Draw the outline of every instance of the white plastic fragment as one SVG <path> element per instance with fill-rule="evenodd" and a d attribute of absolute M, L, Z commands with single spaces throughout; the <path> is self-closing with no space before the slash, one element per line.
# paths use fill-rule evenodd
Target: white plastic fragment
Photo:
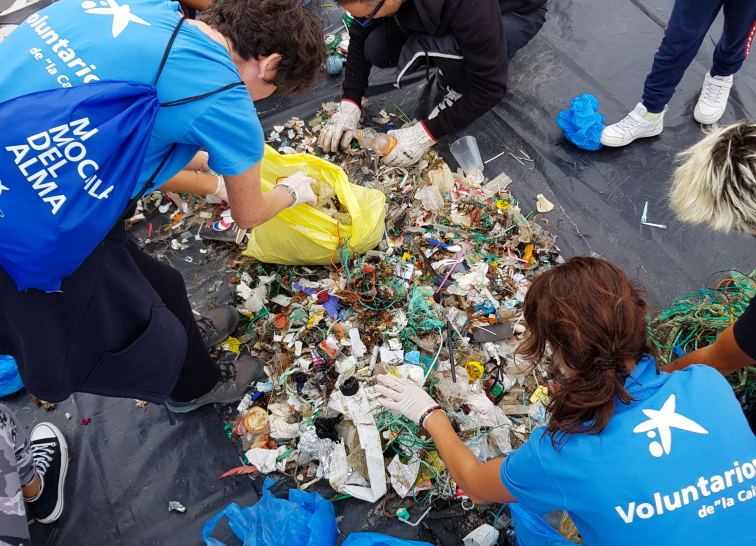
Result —
<path fill-rule="evenodd" d="M 495 530 L 491 525 L 483 524 L 464 537 L 463 542 L 464 546 L 493 546 L 496 542 L 499 535 L 499 531 Z"/>
<path fill-rule="evenodd" d="M 276 470 L 276 462 L 277 457 L 283 454 L 288 448 L 283 445 L 275 450 L 260 448 L 254 448 L 247 451 L 245 455 L 249 463 L 257 468 L 260 473 L 267 474 Z M 284 459 L 282 463 L 286 462 Z"/>
<path fill-rule="evenodd" d="M 404 498 L 412 491 L 412 487 L 417 479 L 420 467 L 420 460 L 414 455 L 407 465 L 402 464 L 397 453 L 387 469 L 390 475 L 390 479 L 392 486 L 400 498 Z"/>
<path fill-rule="evenodd" d="M 359 331 L 357 328 L 353 328 L 348 331 L 349 337 L 352 343 L 353 355 L 358 358 L 364 357 L 366 353 L 366 347 L 360 338 Z"/>
<path fill-rule="evenodd" d="M 183 513 L 187 510 L 186 509 L 182 504 L 176 501 L 170 501 L 168 504 L 168 508 L 169 512 L 172 511 L 176 511 L 182 513 Z"/>
<path fill-rule="evenodd" d="M 543 194 L 539 194 L 536 196 L 537 200 L 537 208 L 538 212 L 543 213 L 550 212 L 554 207 L 553 203 L 547 200 Z"/>

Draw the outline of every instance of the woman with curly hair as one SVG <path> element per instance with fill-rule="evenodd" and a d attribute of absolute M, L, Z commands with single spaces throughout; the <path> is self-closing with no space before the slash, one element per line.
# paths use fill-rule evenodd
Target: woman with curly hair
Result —
<path fill-rule="evenodd" d="M 519 351 L 535 363 L 550 351 L 561 375 L 560 386 L 547 405 L 550 416 L 547 426 L 534 429 L 528 442 L 505 457 L 482 463 L 456 434 L 442 408 L 421 388 L 389 375 L 378 376 L 384 386 L 377 386 L 384 406 L 402 413 L 430 432 L 443 460 L 458 486 L 475 502 L 517 502 L 530 511 L 541 515 L 554 510 L 568 511 L 587 545 L 692 544 L 748 544 L 756 529 L 756 443 L 731 388 L 723 376 L 710 367 L 698 365 L 670 374 L 659 371 L 647 335 L 646 304 L 623 271 L 606 261 L 587 257 L 576 257 L 536 278 L 527 294 L 523 311 L 531 334 Z"/>

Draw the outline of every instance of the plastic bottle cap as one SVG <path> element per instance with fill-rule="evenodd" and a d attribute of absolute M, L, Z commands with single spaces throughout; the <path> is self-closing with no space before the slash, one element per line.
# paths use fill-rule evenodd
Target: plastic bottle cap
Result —
<path fill-rule="evenodd" d="M 470 380 L 473 381 L 480 379 L 485 371 L 484 367 L 478 362 L 472 361 L 467 363 L 465 367 L 468 374 Z"/>

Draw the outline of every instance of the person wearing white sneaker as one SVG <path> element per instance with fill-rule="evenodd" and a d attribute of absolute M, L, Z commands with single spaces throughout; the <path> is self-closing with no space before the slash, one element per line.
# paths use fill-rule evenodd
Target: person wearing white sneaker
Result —
<path fill-rule="evenodd" d="M 707 72 L 705 78 L 703 88 L 694 110 L 694 117 L 699 123 L 707 125 L 713 124 L 719 121 L 725 111 L 731 88 L 733 84 L 733 75 L 725 76 L 712 76 Z"/>
<path fill-rule="evenodd" d="M 724 11 L 724 28 L 713 55 L 713 62 L 710 71 L 706 73 L 702 91 L 694 110 L 694 117 L 700 124 L 714 124 L 724 115 L 733 81 L 733 75 L 738 72 L 749 53 L 756 33 L 756 0 L 676 0 L 661 43 L 654 57 L 653 67 L 646 79 L 641 103 L 623 120 L 604 129 L 600 142 L 606 146 L 624 146 L 639 138 L 655 136 L 662 132 L 664 113 L 669 102 L 689 65 L 694 59 L 720 10 Z"/>

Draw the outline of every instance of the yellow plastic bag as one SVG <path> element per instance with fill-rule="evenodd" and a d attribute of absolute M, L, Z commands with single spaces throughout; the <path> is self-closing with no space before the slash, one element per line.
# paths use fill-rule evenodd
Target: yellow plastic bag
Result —
<path fill-rule="evenodd" d="M 338 262 L 338 255 L 333 255 L 339 243 L 339 234 L 342 239 L 348 238 L 352 247 L 361 254 L 375 247 L 384 235 L 385 196 L 381 191 L 350 184 L 346 173 L 339 167 L 327 161 L 308 154 L 281 155 L 266 144 L 264 158 L 261 165 L 262 192 L 271 190 L 279 179 L 287 177 L 301 170 L 310 177 L 330 184 L 334 189 L 341 203 L 345 205 L 352 218 L 352 226 L 337 225 L 334 219 L 308 205 L 299 205 L 291 209 L 286 209 L 264 224 L 253 229 L 244 254 L 258 259 L 262 262 L 291 265 L 316 265 L 329 264 L 332 256 Z"/>

